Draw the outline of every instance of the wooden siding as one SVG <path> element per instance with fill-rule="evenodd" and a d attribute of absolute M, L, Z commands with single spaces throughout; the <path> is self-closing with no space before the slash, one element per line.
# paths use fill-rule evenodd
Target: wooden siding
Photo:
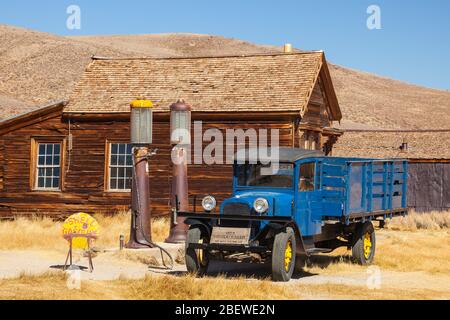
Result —
<path fill-rule="evenodd" d="M 324 145 L 326 142 L 322 134 L 323 129 L 331 126 L 332 122 L 330 119 L 329 107 L 329 103 L 326 97 L 322 82 L 323 81 L 319 78 L 314 88 L 309 101 L 307 109 L 304 116 L 301 121 L 297 130 L 296 147 L 308 149 L 322 150 Z"/>
<path fill-rule="evenodd" d="M 67 215 L 74 212 L 83 211 L 90 213 L 113 213 L 119 210 L 128 210 L 130 203 L 130 193 L 108 192 L 105 187 L 105 147 L 107 142 L 127 142 L 129 138 L 129 122 L 125 120 L 105 121 L 71 121 L 71 132 L 73 139 L 73 150 L 66 157 L 63 173 L 64 184 L 61 192 L 51 192 L 33 191 L 30 185 L 31 157 L 32 138 L 59 137 L 68 137 L 69 122 L 62 119 L 61 113 L 55 113 L 43 121 L 11 131 L 0 137 L 0 146 L 4 145 L 3 156 L 3 189 L 0 189 L 0 215 L 33 214 L 58 215 Z M 150 176 L 153 214 L 158 215 L 169 213 L 168 203 L 171 168 L 169 137 L 169 122 L 160 120 L 154 123 L 154 147 L 159 149 L 157 156 L 151 159 Z M 206 166 L 202 165 L 189 165 L 189 188 L 191 196 L 197 195 L 214 194 L 220 201 L 231 194 L 231 166 L 227 165 Z M 221 130 L 240 128 L 280 129 L 280 144 L 284 146 L 292 146 L 294 139 L 293 119 L 286 120 L 246 121 L 237 119 L 223 121 L 213 120 L 203 123 L 203 130 L 214 128 Z M 209 143 L 203 142 L 204 147 Z"/>
<path fill-rule="evenodd" d="M 4 154 L 4 145 L 3 140 L 0 136 L 0 191 L 3 190 L 4 180 L 4 158 L 3 160 Z"/>
<path fill-rule="evenodd" d="M 330 118 L 328 110 L 329 110 L 328 103 L 322 87 L 321 81 L 317 81 L 313 91 L 309 102 L 307 111 L 304 116 L 302 122 L 314 125 L 320 128 L 329 127 L 331 124 Z"/>
<path fill-rule="evenodd" d="M 408 169 L 409 178 L 408 183 L 408 206 L 418 212 L 443 211 L 448 211 L 450 208 L 450 186 L 447 181 L 450 181 L 450 162 L 437 160 L 433 161 L 426 160 L 424 161 L 410 161 Z"/>

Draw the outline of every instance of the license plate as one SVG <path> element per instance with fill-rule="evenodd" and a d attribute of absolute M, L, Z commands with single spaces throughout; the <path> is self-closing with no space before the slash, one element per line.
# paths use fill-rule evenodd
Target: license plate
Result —
<path fill-rule="evenodd" d="M 210 243 L 215 244 L 225 244 L 244 245 L 248 245 L 249 243 L 251 228 L 236 228 L 214 227 L 212 233 Z"/>

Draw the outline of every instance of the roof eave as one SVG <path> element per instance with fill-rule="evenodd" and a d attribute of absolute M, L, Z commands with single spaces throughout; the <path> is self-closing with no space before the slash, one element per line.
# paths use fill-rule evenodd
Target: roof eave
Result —
<path fill-rule="evenodd" d="M 21 128 L 20 124 L 22 123 L 26 125 L 27 120 L 38 119 L 46 116 L 47 115 L 57 111 L 60 109 L 62 113 L 64 108 L 67 104 L 67 101 L 63 100 L 64 101 L 60 101 L 52 102 L 44 106 L 39 107 L 36 109 L 4 120 L 0 122 L 0 135 L 7 133 L 12 128 Z"/>
<path fill-rule="evenodd" d="M 342 114 L 336 93 L 334 87 L 333 83 L 326 59 L 323 53 L 323 62 L 321 71 L 321 75 L 323 80 L 325 92 L 327 98 L 330 105 L 331 115 L 333 121 L 342 121 Z"/>

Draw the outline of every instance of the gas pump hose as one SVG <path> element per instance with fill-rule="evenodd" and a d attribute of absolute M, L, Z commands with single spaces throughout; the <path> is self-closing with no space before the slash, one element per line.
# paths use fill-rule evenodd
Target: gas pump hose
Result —
<path fill-rule="evenodd" d="M 150 244 L 160 250 L 161 258 L 163 266 L 165 267 L 169 270 L 173 270 L 174 264 L 174 260 L 172 256 L 167 250 L 155 243 L 150 239 L 149 240 L 143 230 L 142 220 L 137 218 L 141 213 L 141 203 L 139 193 L 140 192 L 136 192 L 137 197 L 138 207 L 136 218 L 140 222 L 139 229 L 143 238 Z M 133 155 L 133 158 L 132 156 L 133 162 L 133 172 L 135 179 L 133 179 L 135 182 L 135 187 L 138 188 L 138 186 L 136 176 L 136 166 L 139 162 L 149 158 L 151 156 L 149 155 L 145 156 L 147 157 L 143 157 L 136 163 Z M 171 264 L 167 265 L 164 258 L 164 254 L 166 254 L 169 259 L 170 263 Z M 146 246 L 148 246 L 148 244 L 141 243 L 136 239 L 135 239 L 137 243 Z"/>

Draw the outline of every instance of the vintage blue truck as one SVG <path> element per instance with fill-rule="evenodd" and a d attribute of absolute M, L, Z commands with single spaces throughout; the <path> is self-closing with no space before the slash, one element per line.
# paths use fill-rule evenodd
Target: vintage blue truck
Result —
<path fill-rule="evenodd" d="M 270 147 L 263 151 L 259 149 L 240 150 L 236 155 L 233 170 L 233 195 L 222 203 L 218 213 L 214 196 L 206 196 L 202 202 L 203 212 L 176 212 L 180 216 L 185 217 L 189 230 L 185 249 L 187 270 L 200 276 L 206 274 L 209 262 L 214 259 L 250 262 L 271 263 L 273 281 L 289 281 L 295 269 L 300 267 L 307 256 L 317 253 L 328 253 L 339 247 L 346 247 L 352 250 L 352 257 L 358 264 L 369 265 L 374 259 L 376 242 L 373 222 L 377 220 L 382 227 L 385 220 L 394 216 L 407 214 L 407 160 L 390 160 L 328 157 L 317 151 L 288 148 L 277 148 L 279 161 L 275 165 L 274 161 L 261 155 L 274 154 Z"/>

